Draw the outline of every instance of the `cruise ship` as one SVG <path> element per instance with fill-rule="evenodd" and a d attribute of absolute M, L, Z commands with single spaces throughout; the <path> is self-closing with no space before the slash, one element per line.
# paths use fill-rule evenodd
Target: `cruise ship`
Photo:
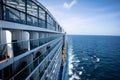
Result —
<path fill-rule="evenodd" d="M 60 25 L 53 16 L 39 1 L 35 0 L 0 0 L 0 80 L 63 80 L 63 72 L 65 72 L 64 66 L 66 63 L 65 64 L 66 58 L 66 33 Z"/>

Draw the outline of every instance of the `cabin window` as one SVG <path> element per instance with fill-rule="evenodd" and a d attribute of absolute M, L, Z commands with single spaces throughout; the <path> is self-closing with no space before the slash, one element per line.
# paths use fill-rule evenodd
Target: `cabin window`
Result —
<path fill-rule="evenodd" d="M 53 30 L 55 30 L 56 23 L 48 14 L 47 16 L 47 28 Z"/>
<path fill-rule="evenodd" d="M 39 20 L 39 27 L 44 28 L 45 28 L 45 21 L 41 20 Z"/>
<path fill-rule="evenodd" d="M 55 30 L 55 26 L 51 25 L 53 24 L 47 23 L 47 28 L 51 30 Z"/>
<path fill-rule="evenodd" d="M 34 3 L 29 0 L 27 0 L 27 13 L 36 17 L 38 17 L 38 6 Z"/>
<path fill-rule="evenodd" d="M 47 16 L 47 22 L 51 24 L 53 23 L 53 22 L 52 18 L 48 15 Z"/>
<path fill-rule="evenodd" d="M 14 9 L 6 6 L 4 6 L 4 13 L 5 11 L 4 15 L 4 19 L 7 20 L 21 23 L 25 23 L 25 14 Z"/>
<path fill-rule="evenodd" d="M 56 31 L 58 31 L 58 24 L 56 24 Z"/>
<path fill-rule="evenodd" d="M 43 20 L 45 20 L 45 11 L 43 9 L 39 8 L 39 18 Z"/>
<path fill-rule="evenodd" d="M 50 29 L 50 25 L 51 24 L 47 23 L 47 28 Z"/>
<path fill-rule="evenodd" d="M 25 0 L 4 0 L 4 3 L 7 5 L 17 9 L 21 11 L 25 12 Z"/>

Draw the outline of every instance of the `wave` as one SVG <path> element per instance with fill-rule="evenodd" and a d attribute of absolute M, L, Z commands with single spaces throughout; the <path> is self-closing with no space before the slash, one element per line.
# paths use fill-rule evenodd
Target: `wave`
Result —
<path fill-rule="evenodd" d="M 82 58 L 82 60 L 88 60 L 88 58 Z"/>
<path fill-rule="evenodd" d="M 96 57 L 96 56 L 95 54 L 92 58 L 91 56 L 92 62 L 96 63 L 100 62 L 100 58 Z"/>
<path fill-rule="evenodd" d="M 79 75 L 82 75 L 83 72 L 81 71 L 80 70 Z"/>
<path fill-rule="evenodd" d="M 73 66 L 72 62 L 74 57 L 73 52 L 73 50 L 72 45 L 69 45 L 68 51 L 69 55 L 68 53 L 69 59 L 68 58 L 69 62 L 69 74 L 70 76 L 73 75 L 73 70 L 72 72 Z"/>
<path fill-rule="evenodd" d="M 76 73 L 72 75 L 69 80 L 81 80 L 81 76 L 80 78 Z"/>

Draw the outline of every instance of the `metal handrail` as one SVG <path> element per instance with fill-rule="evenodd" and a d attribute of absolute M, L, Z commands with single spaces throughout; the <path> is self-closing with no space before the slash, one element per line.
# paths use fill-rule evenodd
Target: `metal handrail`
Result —
<path fill-rule="evenodd" d="M 5 54 L 3 54 L 3 51 L 4 51 L 4 45 L 7 50 L 10 47 L 8 46 L 10 44 L 11 45 L 11 49 L 10 49 L 13 53 L 15 58 L 16 56 L 20 55 L 21 53 L 24 53 L 29 50 L 28 46 L 30 46 L 30 50 L 34 49 L 35 48 L 39 46 L 40 46 L 61 36 L 60 35 L 59 36 L 49 37 L 47 38 L 34 39 L 35 40 L 17 41 L 18 42 L 6 43 L 6 44 L 0 44 L 0 53 L 1 55 L 5 55 Z M 37 40 L 36 42 L 38 42 L 38 44 L 36 43 L 36 44 L 35 43 L 33 44 L 33 42 L 32 41 Z M 26 46 L 25 47 L 23 47 L 24 44 L 26 44 Z M 42 39 L 45 39 L 45 40 L 42 40 Z M 15 47 L 14 44 L 16 44 Z M 7 53 L 6 53 L 7 56 Z M 29 44 L 29 45 L 28 44 Z M 5 45 L 6 45 L 6 46 Z M 17 53 L 17 54 L 16 54 Z M 12 57 L 11 57 L 12 58 Z"/>
<path fill-rule="evenodd" d="M 35 39 L 23 40 L 18 41 L 9 43 L 1 43 L 0 46 L 2 45 L 15 43 L 23 42 L 26 41 L 24 42 L 34 40 L 44 39 L 46 38 L 37 38 L 39 39 Z M 56 38 L 62 36 L 60 35 L 55 36 L 57 35 L 50 37 L 45 37 L 48 38 Z"/>

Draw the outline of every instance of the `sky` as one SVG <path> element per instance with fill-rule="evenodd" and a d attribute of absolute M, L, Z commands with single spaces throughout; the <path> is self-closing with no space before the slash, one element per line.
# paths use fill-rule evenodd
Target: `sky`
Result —
<path fill-rule="evenodd" d="M 67 33 L 68 34 L 85 35 L 120 35 L 120 0 L 37 0 L 41 3 L 48 9 L 58 22 L 63 28 Z"/>

